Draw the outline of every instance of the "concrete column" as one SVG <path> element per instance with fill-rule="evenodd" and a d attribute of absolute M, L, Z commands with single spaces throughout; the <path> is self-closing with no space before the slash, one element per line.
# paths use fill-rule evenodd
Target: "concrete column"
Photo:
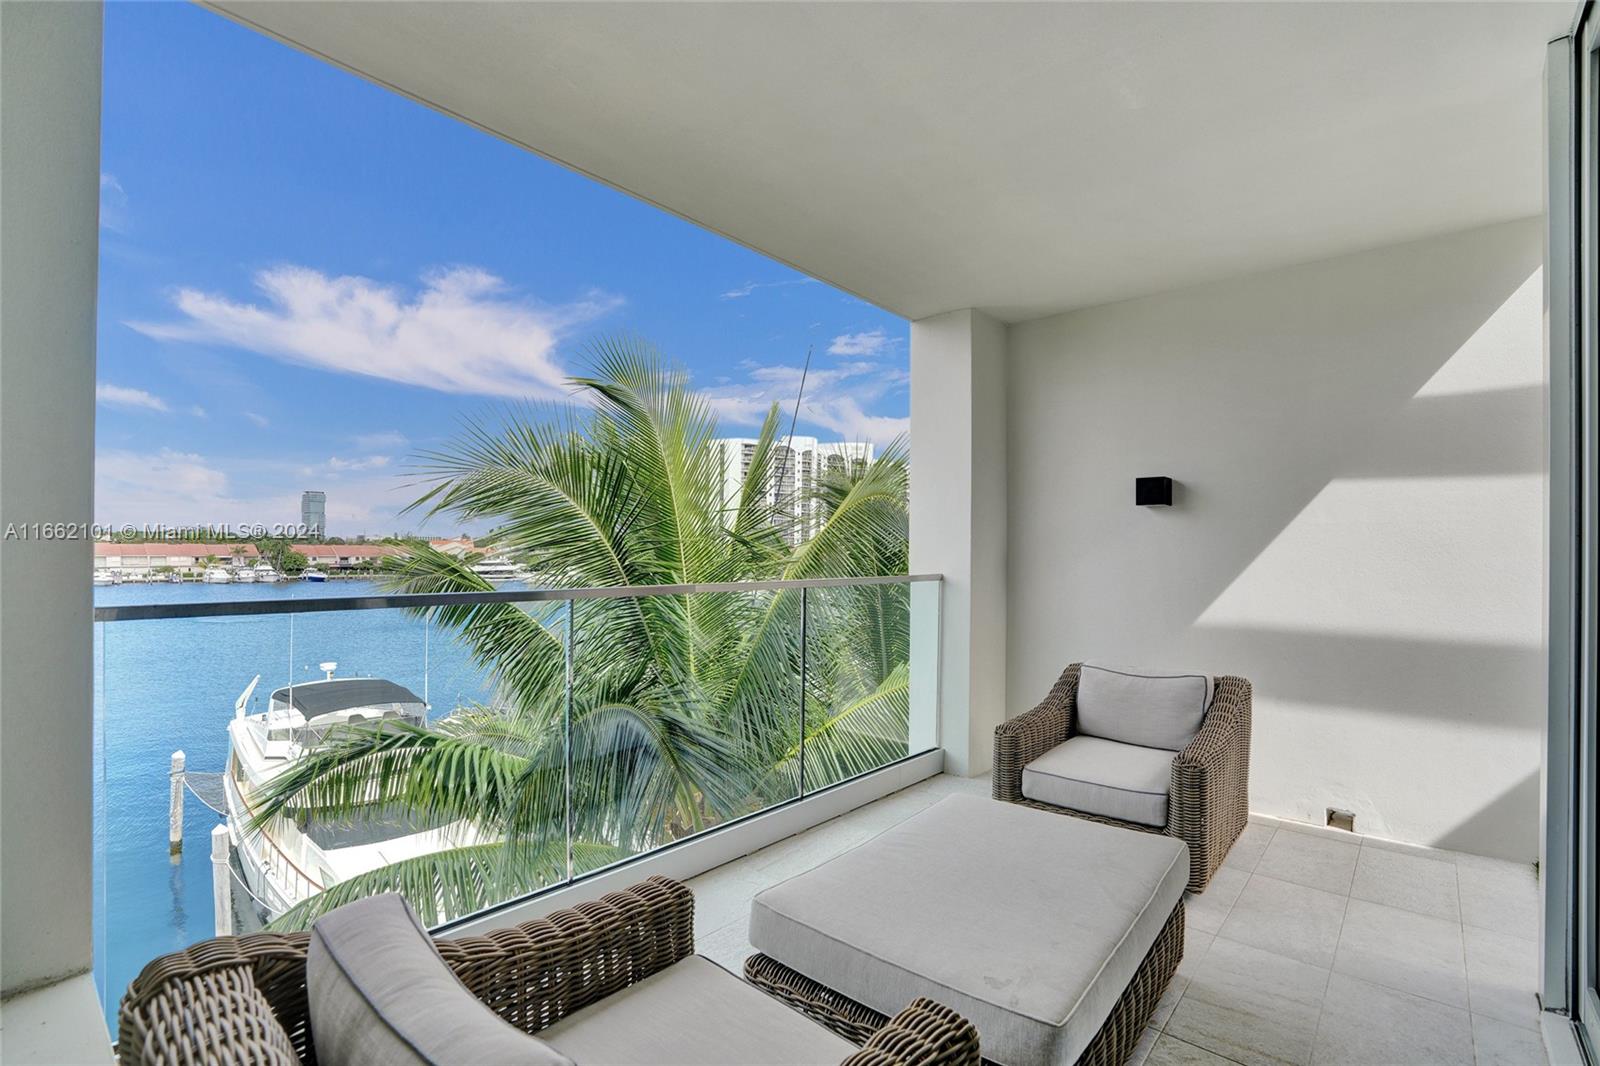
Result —
<path fill-rule="evenodd" d="M 87 971 L 91 967 L 93 716 L 91 597 L 92 549 L 86 527 L 92 517 L 102 9 L 99 3 L 0 2 L 0 383 L 0 677 L 0 868 L 5 872 L 0 910 L 0 997 Z"/>
<path fill-rule="evenodd" d="M 962 309 L 911 323 L 911 571 L 943 573 L 943 651 L 939 674 L 940 732 L 949 772 L 973 777 L 991 768 L 993 728 L 1004 720 L 1006 701 L 1006 462 L 1005 405 L 1006 328 L 982 312 Z"/>

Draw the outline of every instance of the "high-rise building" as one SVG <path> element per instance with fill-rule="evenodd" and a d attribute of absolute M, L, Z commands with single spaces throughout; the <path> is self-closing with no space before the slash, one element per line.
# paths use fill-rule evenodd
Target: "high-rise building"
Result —
<path fill-rule="evenodd" d="M 829 472 L 858 471 L 874 459 L 874 445 L 863 442 L 820 442 L 814 437 L 796 436 L 777 440 L 770 452 L 766 491 L 768 500 L 776 510 L 775 523 L 785 527 L 785 537 L 792 545 L 810 539 L 821 525 L 822 517 L 813 495 L 822 476 Z M 752 438 L 724 438 L 711 441 L 722 470 L 721 504 L 725 522 L 731 524 L 738 508 L 744 485 L 754 459 L 758 441 Z"/>
<path fill-rule="evenodd" d="M 325 536 L 326 522 L 326 494 L 321 491 L 307 490 L 302 493 L 301 506 L 301 524 L 305 531 L 305 536 L 319 538 Z"/>

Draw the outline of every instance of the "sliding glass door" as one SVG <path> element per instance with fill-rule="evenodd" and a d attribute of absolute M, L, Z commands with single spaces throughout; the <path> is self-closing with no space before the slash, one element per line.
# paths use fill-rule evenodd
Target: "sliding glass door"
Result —
<path fill-rule="evenodd" d="M 1547 58 L 1547 199 L 1546 323 L 1549 378 L 1549 703 L 1543 884 L 1544 923 L 1541 996 L 1549 1021 L 1570 1017 L 1579 1046 L 1591 1062 L 1600 1061 L 1600 869 L 1600 741 L 1596 680 L 1600 670 L 1600 478 L 1600 291 L 1597 163 L 1600 157 L 1600 58 L 1592 3 L 1584 3 L 1571 36 L 1552 43 Z"/>
<path fill-rule="evenodd" d="M 1570 195 L 1571 218 L 1565 221 L 1573 237 L 1567 260 L 1571 278 L 1570 379 L 1573 400 L 1574 486 L 1577 554 L 1574 576 L 1576 652 L 1571 740 L 1576 789 L 1570 820 L 1576 835 L 1575 884 L 1569 876 L 1567 961 L 1569 986 L 1568 1008 L 1578 1022 L 1579 1036 L 1592 1060 L 1600 1042 L 1600 872 L 1600 828 L 1595 799 L 1600 793 L 1600 732 L 1596 728 L 1596 668 L 1598 664 L 1596 614 L 1600 557 L 1596 535 L 1600 530 L 1600 487 L 1595 478 L 1600 469 L 1600 440 L 1597 436 L 1597 362 L 1596 185 L 1597 80 L 1595 21 L 1585 9 L 1571 47 L 1571 173 L 1576 179 Z"/>

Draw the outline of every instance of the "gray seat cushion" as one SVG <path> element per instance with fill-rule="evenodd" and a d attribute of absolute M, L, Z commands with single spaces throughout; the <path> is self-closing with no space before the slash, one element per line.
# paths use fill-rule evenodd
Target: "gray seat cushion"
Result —
<path fill-rule="evenodd" d="M 393 893 L 347 903 L 313 924 L 306 965 L 310 1019 L 317 1060 L 324 1066 L 408 1066 L 500 1064 L 523 1066 L 574 1066 L 571 1062 L 538 1039 L 514 1027 L 471 994 L 443 961 L 427 932 L 403 898 Z"/>
<path fill-rule="evenodd" d="M 555 1023 L 539 1033 L 552 1047 L 585 1066 L 617 1064 L 704 1064 L 708 1066 L 762 1066 L 766 1064 L 838 1064 L 860 1049 L 703 957 L 691 956 Z"/>
<path fill-rule="evenodd" d="M 927 996 L 958 1011 L 978 1028 L 985 1058 L 1015 1066 L 1074 1062 L 1101 1026 L 1183 894 L 1189 871 L 1188 848 L 1176 838 L 1122 829 L 983 798 L 954 795 L 842 855 L 758 894 L 752 905 L 752 945 L 786 965 L 882 1013 L 892 1015 L 916 996 Z"/>
<path fill-rule="evenodd" d="M 1085 663 L 1081 666 L 1076 697 L 1076 732 L 1109 740 L 1175 751 L 1182 750 L 1199 731 L 1212 698 L 1212 678 L 1201 674 L 1167 674 L 1118 670 Z"/>
<path fill-rule="evenodd" d="M 1082 735 L 1069 738 L 1023 768 L 1021 790 L 1026 799 L 1155 827 L 1166 826 L 1171 769 L 1176 752 L 1128 744 Z"/>

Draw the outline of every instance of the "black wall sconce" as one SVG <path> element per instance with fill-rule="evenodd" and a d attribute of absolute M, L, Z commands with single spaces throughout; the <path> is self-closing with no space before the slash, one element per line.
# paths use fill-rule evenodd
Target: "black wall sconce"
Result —
<path fill-rule="evenodd" d="M 1160 476 L 1158 477 L 1140 477 L 1136 479 L 1136 505 L 1141 506 L 1171 506 L 1173 499 L 1173 483 L 1170 477 Z"/>

